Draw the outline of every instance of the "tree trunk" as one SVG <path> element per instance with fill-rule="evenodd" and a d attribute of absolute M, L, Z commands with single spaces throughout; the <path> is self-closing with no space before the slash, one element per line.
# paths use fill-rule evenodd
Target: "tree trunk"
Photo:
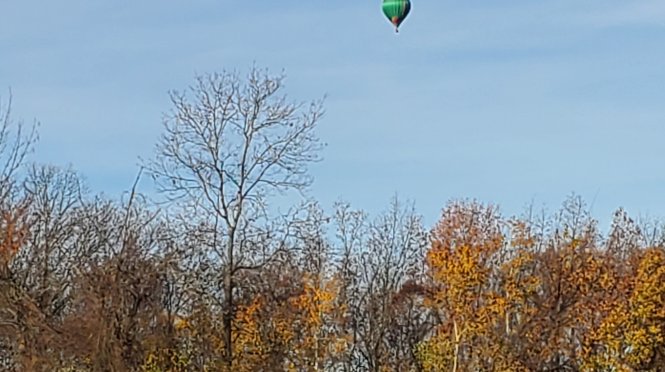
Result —
<path fill-rule="evenodd" d="M 225 273 L 224 284 L 225 299 L 224 320 L 225 361 L 228 366 L 231 367 L 233 360 L 233 352 L 232 329 L 234 313 L 233 308 L 233 289 L 234 249 L 235 228 L 229 228 L 229 239 L 227 243 L 227 262 L 228 266 Z"/>
<path fill-rule="evenodd" d="M 460 344 L 461 335 L 459 333 L 457 323 L 454 319 L 453 323 L 454 329 L 455 346 L 454 347 L 454 358 L 453 363 L 452 372 L 456 372 L 458 368 L 458 363 Z"/>

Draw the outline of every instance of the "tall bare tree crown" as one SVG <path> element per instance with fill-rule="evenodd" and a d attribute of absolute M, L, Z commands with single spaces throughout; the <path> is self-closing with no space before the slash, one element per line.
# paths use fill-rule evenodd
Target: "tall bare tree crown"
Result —
<path fill-rule="evenodd" d="M 308 165 L 319 160 L 319 151 L 323 146 L 315 134 L 315 129 L 323 114 L 322 101 L 315 101 L 308 104 L 290 101 L 282 93 L 284 75 L 271 76 L 268 71 L 253 68 L 244 80 L 237 73 L 223 72 L 197 76 L 194 83 L 186 92 L 174 91 L 169 94 L 173 108 L 164 121 L 165 132 L 157 145 L 157 157 L 148 166 L 157 182 L 159 190 L 173 200 L 185 198 L 232 223 L 237 221 L 244 204 L 258 202 L 274 191 L 302 190 L 311 184 L 311 178 L 307 173 Z"/>

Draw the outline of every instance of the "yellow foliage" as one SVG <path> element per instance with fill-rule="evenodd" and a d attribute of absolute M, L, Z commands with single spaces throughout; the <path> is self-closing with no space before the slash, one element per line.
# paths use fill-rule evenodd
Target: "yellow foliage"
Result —
<path fill-rule="evenodd" d="M 498 219 L 493 209 L 472 205 L 454 205 L 444 212 L 444 217 L 435 229 L 433 243 L 427 254 L 427 264 L 434 287 L 425 304 L 440 314 L 441 318 L 445 320 L 437 330 L 437 335 L 421 344 L 418 351 L 420 360 L 426 370 L 458 370 L 462 353 L 466 354 L 468 360 L 481 360 L 495 356 L 498 351 L 491 347 L 491 330 L 505 310 L 507 300 L 490 288 L 489 283 L 493 271 L 491 265 L 492 259 L 503 246 L 504 238 L 498 226 Z M 473 368 L 471 364 L 464 368 Z"/>
<path fill-rule="evenodd" d="M 299 337 L 292 349 L 291 364 L 297 369 L 314 366 L 322 366 L 325 360 L 343 353 L 348 347 L 346 339 L 338 323 L 341 315 L 344 311 L 344 305 L 338 303 L 340 287 L 337 279 L 322 279 L 318 275 L 308 274 L 303 279 L 303 291 L 299 296 L 292 298 L 290 302 L 297 316 L 294 322 L 299 328 Z"/>
<path fill-rule="evenodd" d="M 157 350 L 149 353 L 144 362 L 140 367 L 139 370 L 143 372 L 164 372 L 168 371 L 175 372 L 191 370 L 192 367 L 190 359 L 185 350 L 175 350 L 167 349 L 165 350 Z"/>
<path fill-rule="evenodd" d="M 600 326 L 591 334 L 586 348 L 584 368 L 589 371 L 601 369 L 631 370 L 642 369 L 651 364 L 658 351 L 665 349 L 665 284 L 665 251 L 661 249 L 650 249 L 645 251 L 637 269 L 636 275 L 627 279 L 631 281 L 632 293 L 627 298 L 619 298 L 613 305 L 613 309 L 603 320 Z"/>

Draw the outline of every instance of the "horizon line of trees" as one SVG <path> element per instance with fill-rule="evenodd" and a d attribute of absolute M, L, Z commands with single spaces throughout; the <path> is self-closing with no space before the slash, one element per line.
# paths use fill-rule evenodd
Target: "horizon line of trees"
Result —
<path fill-rule="evenodd" d="M 324 113 L 322 101 L 294 102 L 282 94 L 284 77 L 253 67 L 245 77 L 233 71 L 200 75 L 186 91 L 170 91 L 172 109 L 165 117 L 163 134 L 155 147 L 155 155 L 140 168 L 154 180 L 163 199 L 153 202 L 138 191 L 138 178 L 127 198 L 115 200 L 90 193 L 75 170 L 27 162 L 38 132 L 11 118 L 11 102 L 0 109 L 0 371 L 665 371 L 665 229 L 657 222 L 635 222 L 622 208 L 616 211 L 609 232 L 602 235 L 582 198 L 573 195 L 551 216 L 528 209 L 522 216 L 504 217 L 496 206 L 472 200 L 452 200 L 443 206 L 438 223 L 427 228 L 412 203 L 393 198 L 383 212 L 373 217 L 341 200 L 327 211 L 304 193 L 312 181 L 307 166 L 321 160 L 316 128 Z M 302 201 L 277 216 L 269 207 L 273 195 L 288 192 L 300 193 Z"/>

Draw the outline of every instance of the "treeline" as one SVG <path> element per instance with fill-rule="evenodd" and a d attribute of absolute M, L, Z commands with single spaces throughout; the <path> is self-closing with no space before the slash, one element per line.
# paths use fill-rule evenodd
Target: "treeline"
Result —
<path fill-rule="evenodd" d="M 619 209 L 607 234 L 601 234 L 580 197 L 570 197 L 555 214 L 529 213 L 515 217 L 503 217 L 496 207 L 471 200 L 454 200 L 445 205 L 437 225 L 427 228 L 412 205 L 393 199 L 384 212 L 374 217 L 341 201 L 328 212 L 308 197 L 281 214 L 270 203 L 275 192 L 304 191 L 311 182 L 306 166 L 317 160 L 322 146 L 313 132 L 323 113 L 321 102 L 293 103 L 279 93 L 284 79 L 253 68 L 246 77 L 227 72 L 202 76 L 185 92 L 170 92 L 172 105 L 153 159 L 144 163 L 141 175 L 149 175 L 159 188 L 159 201 L 144 196 L 137 185 L 122 199 L 112 200 L 88 192 L 76 172 L 54 166 L 29 164 L 26 159 L 35 142 L 35 132 L 12 120 L 7 105 L 0 112 L 0 369 L 11 371 L 615 371 L 665 371 L 665 234 L 659 224 L 637 223 Z"/>

